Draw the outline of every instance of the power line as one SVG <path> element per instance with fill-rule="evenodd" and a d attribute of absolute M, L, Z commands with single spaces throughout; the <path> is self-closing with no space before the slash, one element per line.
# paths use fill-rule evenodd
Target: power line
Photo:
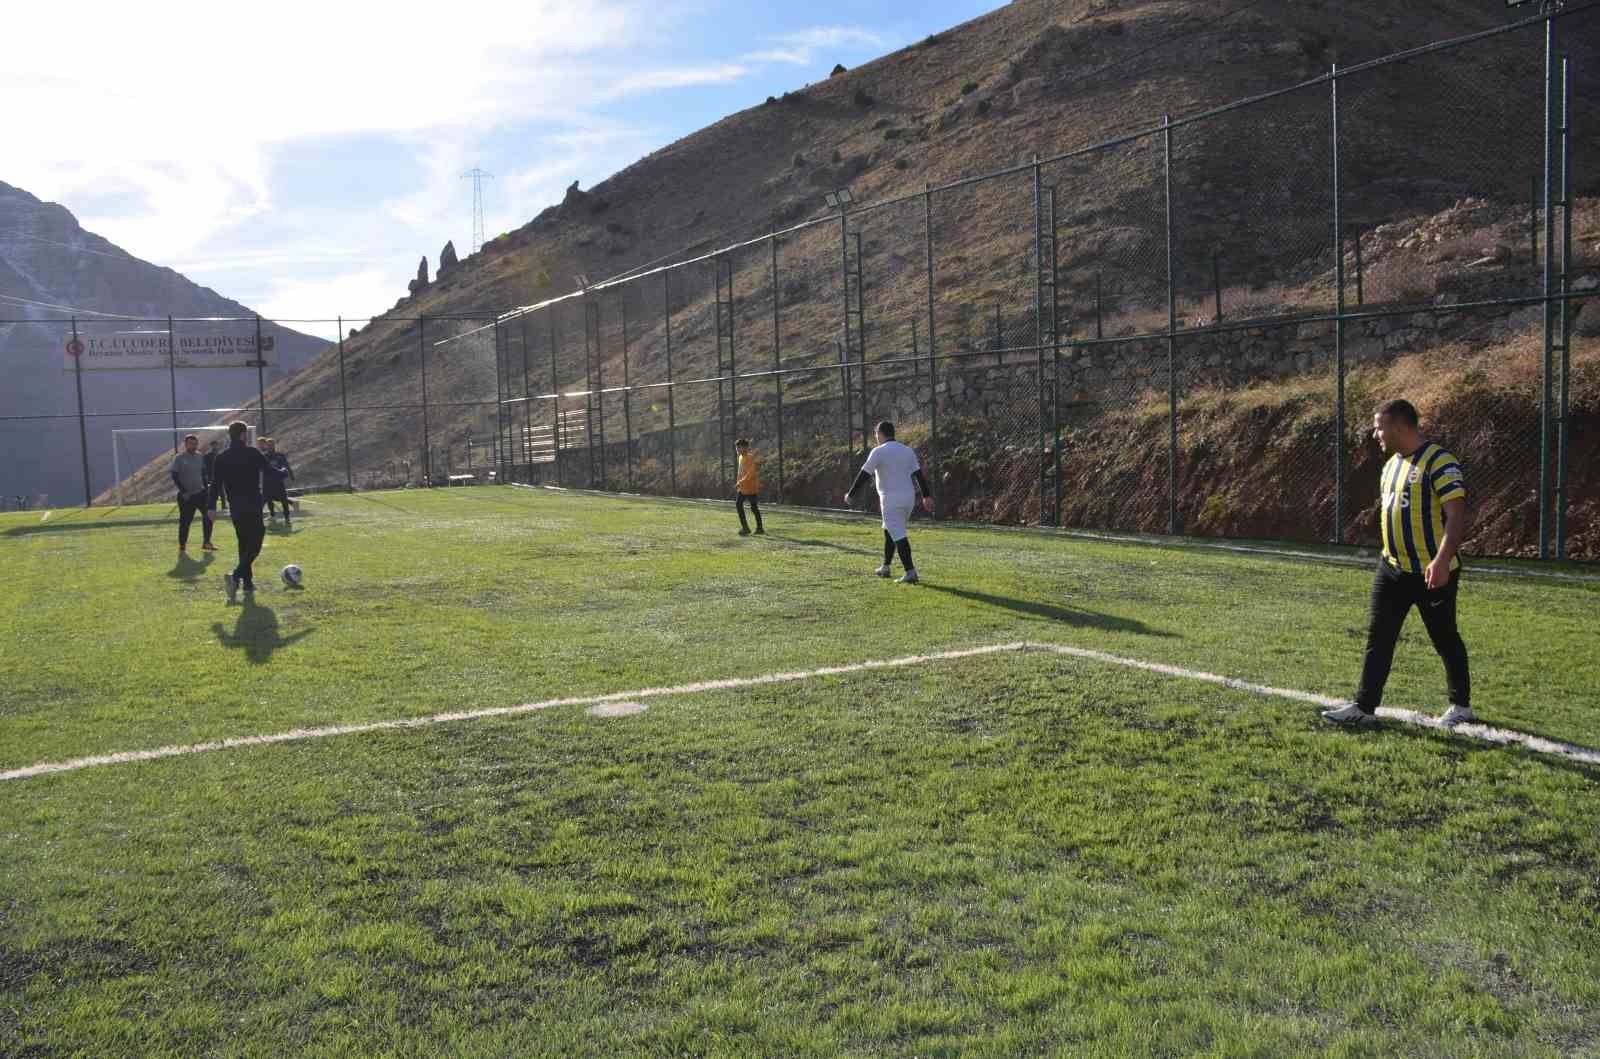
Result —
<path fill-rule="evenodd" d="M 482 246 L 485 240 L 485 229 L 483 213 L 482 184 L 483 179 L 493 179 L 493 175 L 476 166 L 460 176 L 464 179 L 470 178 L 473 182 L 473 230 L 471 252 L 476 253 Z"/>

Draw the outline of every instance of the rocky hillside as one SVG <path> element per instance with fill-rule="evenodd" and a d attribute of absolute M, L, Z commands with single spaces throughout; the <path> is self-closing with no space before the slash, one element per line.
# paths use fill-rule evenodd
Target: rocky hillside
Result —
<path fill-rule="evenodd" d="M 119 322 L 97 314 L 158 318 L 250 315 L 249 309 L 168 269 L 137 259 L 103 238 L 83 229 L 65 206 L 43 202 L 25 191 L 0 182 L 0 321 L 0 353 L 6 384 L 0 388 L 0 416 L 72 415 L 77 411 L 74 379 L 63 371 L 63 345 L 70 332 L 63 319 L 72 309 L 81 310 L 80 333 L 88 335 L 151 329 L 157 325 Z M 54 503 L 83 501 L 77 421 L 65 420 L 0 423 L 0 495 L 49 493 Z M 166 371 L 85 375 L 85 407 L 92 412 L 170 409 L 173 389 Z M 258 382 L 253 369 L 179 371 L 176 390 L 180 409 L 235 406 L 257 392 Z M 265 333 L 275 339 L 276 365 L 265 374 L 269 385 L 281 383 L 327 346 L 324 341 L 283 328 L 268 327 Z M 162 426 L 171 415 L 95 418 L 89 433 L 96 492 L 111 485 L 110 432 L 115 427 Z M 146 456 L 171 447 L 164 437 L 140 442 Z"/>
<path fill-rule="evenodd" d="M 492 433 L 496 388 L 536 394 L 622 380 L 625 313 L 629 379 L 636 384 L 665 378 L 665 310 L 671 307 L 675 378 L 715 375 L 714 273 L 706 264 L 599 293 L 599 346 L 586 364 L 583 314 L 576 300 L 518 321 L 498 335 L 510 372 L 495 380 L 494 334 L 434 318 L 423 335 L 413 319 L 537 303 L 570 291 L 576 274 L 597 278 L 698 254 L 828 213 L 821 194 L 848 185 L 857 203 L 850 227 L 861 232 L 867 359 L 894 357 L 927 340 L 924 225 L 931 224 L 936 286 L 934 313 L 941 353 L 1029 342 L 1034 288 L 1032 172 L 936 194 L 925 217 L 922 188 L 1055 154 L 1317 76 L 1328 69 L 1504 23 L 1504 0 L 1447 0 L 1405 5 L 1235 3 L 1222 0 L 1023 0 L 864 65 L 742 111 L 650 155 L 589 190 L 581 189 L 414 290 L 346 343 L 347 384 L 356 405 L 417 405 L 429 389 L 428 439 L 465 461 L 467 440 Z M 1345 215 L 1371 256 L 1365 299 L 1372 306 L 1430 299 L 1469 267 L 1493 290 L 1523 294 L 1535 280 L 1517 235 L 1539 164 L 1542 39 L 1527 31 L 1355 76 L 1340 83 Z M 1270 316 L 1330 306 L 1328 86 L 1322 84 L 1173 132 L 1174 248 L 1185 320 L 1210 316 L 1214 273 L 1230 318 Z M 1159 137 L 1043 166 L 1040 176 L 1058 195 L 1061 299 L 1069 334 L 1103 333 L 1129 333 L 1165 323 L 1165 192 Z M 767 245 L 726 255 L 734 274 L 736 353 L 742 369 L 827 363 L 839 332 L 839 226 L 830 222 L 783 237 L 774 287 Z M 407 461 L 420 469 L 423 427 L 417 410 L 352 412 L 356 481 L 379 480 Z M 1574 56 L 1573 127 L 1593 129 L 1600 118 L 1600 21 L 1584 14 L 1563 21 L 1564 48 Z M 339 415 L 305 413 L 274 422 L 306 467 L 330 482 L 344 479 Z M 1457 245 L 1405 243 L 1394 234 L 1467 202 L 1483 203 L 1486 217 Z M 270 405 L 338 406 L 337 362 L 327 356 L 269 396 Z M 715 389 L 679 388 L 678 421 L 710 414 Z M 791 379 L 795 396 L 822 392 L 838 374 L 819 372 Z M 1600 192 L 1600 169 L 1574 164 L 1580 193 Z M 1493 235 L 1495 259 L 1485 263 L 1471 240 Z M 880 209 L 859 208 L 904 194 L 910 201 Z M 646 409 L 647 427 L 665 427 L 665 413 Z"/>

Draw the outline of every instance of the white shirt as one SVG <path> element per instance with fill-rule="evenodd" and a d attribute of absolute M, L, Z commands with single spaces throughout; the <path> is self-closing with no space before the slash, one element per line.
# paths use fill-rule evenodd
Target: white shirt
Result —
<path fill-rule="evenodd" d="M 875 447 L 864 462 L 862 470 L 873 474 L 881 503 L 886 505 L 892 502 L 903 504 L 915 502 L 915 489 L 912 474 L 920 469 L 920 463 L 914 450 L 896 440 L 889 440 Z"/>

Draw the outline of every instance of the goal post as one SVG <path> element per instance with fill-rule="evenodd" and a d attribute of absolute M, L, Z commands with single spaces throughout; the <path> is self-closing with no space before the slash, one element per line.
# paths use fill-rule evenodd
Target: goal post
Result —
<path fill-rule="evenodd" d="M 118 428 L 112 430 L 113 466 L 117 506 L 123 506 L 124 500 L 121 469 L 125 437 L 129 435 L 146 435 L 155 434 L 181 437 L 191 433 L 199 436 L 202 451 L 213 439 L 227 443 L 229 424 L 206 424 L 180 427 Z M 150 456 L 138 461 L 129 453 L 130 474 L 141 462 L 148 462 Z M 255 429 L 251 424 L 246 430 L 246 443 L 254 445 Z"/>

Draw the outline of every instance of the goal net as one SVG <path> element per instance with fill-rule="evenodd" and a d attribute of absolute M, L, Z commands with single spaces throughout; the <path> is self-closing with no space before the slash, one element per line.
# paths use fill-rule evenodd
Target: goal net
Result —
<path fill-rule="evenodd" d="M 117 506 L 124 504 L 122 467 L 127 466 L 130 474 L 156 456 L 149 443 L 163 436 L 169 438 L 181 449 L 182 439 L 189 434 L 198 435 L 200 452 L 205 452 L 210 442 L 217 439 L 225 448 L 228 443 L 228 424 L 208 424 L 195 426 L 144 428 L 121 428 L 112 430 L 113 450 L 113 466 Z M 248 426 L 245 441 L 250 445 L 255 443 L 254 426 Z"/>

